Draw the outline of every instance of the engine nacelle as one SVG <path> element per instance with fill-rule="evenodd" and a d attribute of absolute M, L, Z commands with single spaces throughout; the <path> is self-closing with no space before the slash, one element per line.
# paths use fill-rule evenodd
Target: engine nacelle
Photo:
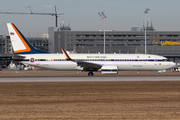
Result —
<path fill-rule="evenodd" d="M 104 74 L 118 74 L 118 67 L 116 66 L 112 66 L 104 65 L 106 66 L 102 66 L 101 69 L 101 73 Z"/>

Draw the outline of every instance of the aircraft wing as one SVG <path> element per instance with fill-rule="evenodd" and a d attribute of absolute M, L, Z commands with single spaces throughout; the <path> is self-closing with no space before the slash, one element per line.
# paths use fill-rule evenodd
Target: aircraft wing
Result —
<path fill-rule="evenodd" d="M 77 65 L 85 68 L 89 68 L 90 70 L 90 68 L 99 69 L 103 66 L 102 65 L 93 63 L 80 61 L 76 61 L 77 64 L 79 64 Z"/>
<path fill-rule="evenodd" d="M 90 62 L 78 61 L 71 59 L 64 49 L 62 49 L 62 50 L 66 57 L 66 60 L 72 61 L 77 63 L 77 65 L 84 68 L 84 70 L 88 70 L 89 71 L 93 70 L 94 71 L 95 70 L 96 71 L 102 67 L 102 65 L 100 64 L 92 63 Z"/>

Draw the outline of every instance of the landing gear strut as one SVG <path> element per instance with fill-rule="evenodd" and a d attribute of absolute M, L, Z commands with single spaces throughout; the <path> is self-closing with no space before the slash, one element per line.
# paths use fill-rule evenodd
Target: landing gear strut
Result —
<path fill-rule="evenodd" d="M 89 72 L 88 75 L 89 76 L 93 76 L 94 75 L 93 72 Z"/>

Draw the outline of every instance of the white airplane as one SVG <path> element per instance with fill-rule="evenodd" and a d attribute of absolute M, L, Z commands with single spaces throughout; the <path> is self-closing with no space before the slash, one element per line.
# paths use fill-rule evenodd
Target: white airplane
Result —
<path fill-rule="evenodd" d="M 172 67 L 175 66 L 175 63 L 170 61 L 166 58 L 162 56 L 157 55 L 143 54 L 68 54 L 63 48 L 62 50 L 63 54 L 51 54 L 37 49 L 33 47 L 30 43 L 17 28 L 13 23 L 7 23 L 9 33 L 14 51 L 13 59 L 21 59 L 21 62 L 24 64 L 35 66 L 43 68 L 50 69 L 66 71 L 85 71 L 89 72 L 87 76 L 93 76 L 93 72 L 98 71 L 99 71 L 103 74 L 117 74 L 119 70 L 120 71 L 132 71 L 130 70 L 139 71 L 152 70 L 163 71 Z"/>

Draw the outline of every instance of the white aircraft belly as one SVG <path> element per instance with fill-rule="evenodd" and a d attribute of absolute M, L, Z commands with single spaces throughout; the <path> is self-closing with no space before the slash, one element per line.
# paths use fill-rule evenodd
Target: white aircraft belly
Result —
<path fill-rule="evenodd" d="M 118 70 L 120 71 L 125 70 L 160 70 L 167 69 L 171 67 L 169 64 L 169 62 L 156 62 L 158 63 L 150 62 L 117 62 L 113 63 L 108 63 L 105 65 L 109 64 L 110 65 L 114 65 L 118 66 Z"/>

